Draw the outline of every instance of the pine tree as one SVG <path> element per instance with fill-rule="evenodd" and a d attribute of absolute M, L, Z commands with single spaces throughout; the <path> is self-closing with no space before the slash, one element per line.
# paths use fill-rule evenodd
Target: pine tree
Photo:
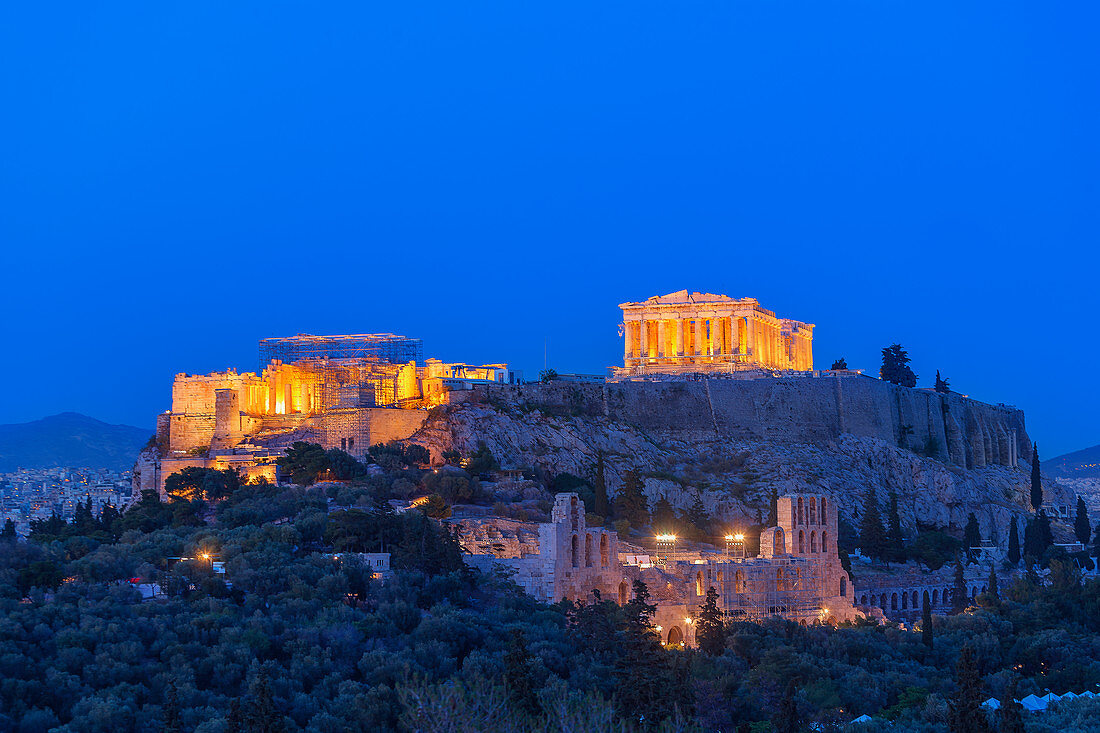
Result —
<path fill-rule="evenodd" d="M 654 504 L 651 517 L 652 524 L 656 532 L 663 534 L 678 533 L 678 524 L 674 509 L 668 500 L 666 495 L 662 494 Z"/>
<path fill-rule="evenodd" d="M 174 681 L 169 681 L 165 695 L 165 700 L 162 708 L 163 722 L 163 726 L 162 730 L 166 733 L 179 733 L 182 725 L 180 705 L 178 699 L 178 694 L 176 685 Z"/>
<path fill-rule="evenodd" d="M 935 378 L 934 389 L 937 393 L 941 393 L 945 394 L 950 391 L 948 379 L 942 379 L 939 370 L 937 370 Z"/>
<path fill-rule="evenodd" d="M 1036 443 L 1033 447 L 1033 455 L 1031 473 L 1031 489 L 1030 500 L 1033 508 L 1036 512 L 1041 508 L 1043 501 L 1043 496 L 1038 448 Z"/>
<path fill-rule="evenodd" d="M 603 452 L 599 451 L 597 455 L 594 484 L 594 512 L 602 517 L 607 518 L 610 514 L 610 504 L 606 486 L 605 467 Z"/>
<path fill-rule="evenodd" d="M 840 357 L 842 358 L 836 360 L 832 363 L 831 370 L 847 370 L 848 366 L 845 357 Z"/>
<path fill-rule="evenodd" d="M 963 565 L 961 559 L 956 561 L 952 598 L 952 608 L 955 613 L 959 613 L 965 610 L 968 605 L 968 596 L 964 573 Z"/>
<path fill-rule="evenodd" d="M 1036 522 L 1034 518 L 1028 520 L 1024 530 L 1023 553 L 1024 557 L 1034 559 L 1041 555 L 1041 551 L 1037 549 L 1036 540 L 1036 531 L 1035 526 Z"/>
<path fill-rule="evenodd" d="M 979 524 L 974 513 L 970 513 L 964 531 L 964 549 L 969 563 L 975 562 L 977 549 L 981 546 L 981 537 Z"/>
<path fill-rule="evenodd" d="M 627 519 L 633 527 L 641 527 L 649 524 L 649 514 L 647 502 L 642 490 L 642 481 L 636 472 L 632 470 L 625 472 L 623 484 L 615 498 L 615 505 L 616 515 Z"/>
<path fill-rule="evenodd" d="M 697 611 L 696 632 L 696 640 L 699 647 L 704 653 L 713 656 L 719 655 L 724 651 L 726 644 L 726 630 L 721 611 L 717 605 L 718 594 L 714 586 L 707 589 L 704 605 Z"/>
<path fill-rule="evenodd" d="M 778 526 L 778 488 L 773 484 L 771 491 L 768 527 Z"/>
<path fill-rule="evenodd" d="M 921 628 L 922 636 L 922 641 L 928 649 L 933 649 L 934 645 L 934 639 L 933 624 L 930 600 L 927 592 L 925 592 L 922 599 L 922 624 Z"/>
<path fill-rule="evenodd" d="M 1023 709 L 1021 704 L 1016 699 L 1018 679 L 1013 675 L 1006 686 L 1001 705 L 998 711 L 998 733 L 1025 733 L 1022 713 Z"/>
<path fill-rule="evenodd" d="M 1087 546 L 1091 535 L 1091 528 L 1088 517 L 1087 510 L 1083 498 L 1078 497 L 1076 509 L 1076 515 L 1074 525 L 1075 537 L 1082 545 Z"/>
<path fill-rule="evenodd" d="M 250 686 L 249 696 L 251 704 L 245 715 L 245 728 L 248 733 L 283 733 L 286 729 L 285 720 L 276 707 L 271 690 L 269 680 L 265 670 L 261 669 L 256 678 Z"/>
<path fill-rule="evenodd" d="M 874 559 L 886 559 L 888 542 L 881 518 L 874 487 L 873 485 L 868 488 L 868 494 L 865 500 L 863 513 L 860 526 L 860 547 L 863 553 Z"/>
<path fill-rule="evenodd" d="M 905 562 L 905 550 L 901 527 L 897 496 L 895 491 L 891 490 L 890 494 L 888 514 L 888 538 L 889 552 L 892 559 L 898 562 Z"/>
<path fill-rule="evenodd" d="M 11 518 L 7 518 L 4 523 L 3 529 L 0 533 L 0 541 L 13 541 L 17 539 L 17 534 L 14 522 Z"/>
<path fill-rule="evenodd" d="M 998 602 L 1000 600 L 999 593 L 998 581 L 995 564 L 991 565 L 990 574 L 988 581 L 987 593 Z"/>
<path fill-rule="evenodd" d="M 989 726 L 981 705 L 982 683 L 973 651 L 969 646 L 963 646 L 956 665 L 956 681 L 957 691 L 949 703 L 949 727 L 952 733 L 987 733 Z"/>
<path fill-rule="evenodd" d="M 1014 515 L 1010 521 L 1008 545 L 1007 556 L 1007 561 L 1014 567 L 1018 565 L 1021 557 L 1021 551 L 1019 537 L 1017 520 Z"/>
<path fill-rule="evenodd" d="M 657 607 L 650 603 L 648 587 L 636 579 L 633 583 L 633 596 L 621 610 L 621 623 L 618 633 L 611 643 L 617 645 L 617 682 L 614 695 L 615 706 L 624 721 L 629 721 L 631 730 L 640 719 L 644 718 L 647 727 L 656 724 L 670 712 L 673 702 L 666 693 L 674 684 L 666 655 L 662 654 L 659 639 L 653 627 L 652 619 Z"/>
<path fill-rule="evenodd" d="M 244 729 L 245 721 L 239 698 L 233 697 L 230 702 L 230 709 L 227 720 L 226 733 L 244 733 Z"/>
<path fill-rule="evenodd" d="M 692 504 L 682 517 L 682 523 L 692 539 L 699 540 L 706 538 L 708 531 L 708 527 L 710 520 L 710 515 L 706 510 L 699 493 L 696 493 Z"/>
<path fill-rule="evenodd" d="M 908 365 L 911 360 L 904 348 L 899 344 L 895 343 L 889 347 L 882 349 L 882 365 L 880 369 L 880 378 L 886 381 L 906 387 L 915 387 L 917 376 Z"/>
<path fill-rule="evenodd" d="M 537 695 L 536 686 L 531 666 L 531 658 L 523 631 L 514 628 L 511 632 L 507 651 L 504 658 L 504 682 L 512 709 L 534 716 L 541 712 L 541 705 Z"/>

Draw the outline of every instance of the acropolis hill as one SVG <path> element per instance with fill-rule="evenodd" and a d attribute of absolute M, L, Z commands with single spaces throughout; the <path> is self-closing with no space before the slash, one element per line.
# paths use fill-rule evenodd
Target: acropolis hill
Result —
<path fill-rule="evenodd" d="M 977 513 L 984 535 L 1002 543 L 1009 515 L 1024 512 L 1031 446 L 1022 412 L 1010 406 L 985 404 L 957 394 L 902 387 L 851 371 L 814 370 L 812 354 L 813 325 L 777 317 L 753 300 L 682 291 L 621 306 L 624 362 L 608 379 L 527 383 L 504 363 L 480 366 L 408 358 L 416 350 L 390 354 L 355 346 L 366 337 L 294 337 L 293 363 L 271 360 L 260 374 L 234 372 L 176 376 L 171 409 L 158 417 L 156 445 L 143 453 L 135 469 L 135 487 L 162 489 L 165 476 L 186 466 L 236 467 L 248 476 L 275 478 L 275 459 L 295 440 L 312 441 L 362 457 L 369 445 L 398 439 L 424 445 L 437 462 L 448 449 L 470 454 L 484 441 L 502 464 L 590 476 L 598 451 L 606 455 L 609 489 L 613 493 L 625 470 L 647 471 L 646 493 L 684 507 L 697 491 L 711 510 L 730 519 L 754 519 L 774 486 L 782 494 L 830 493 L 842 515 L 850 517 L 871 485 L 884 497 L 891 489 L 898 491 L 904 522 L 962 526 L 969 511 Z"/>

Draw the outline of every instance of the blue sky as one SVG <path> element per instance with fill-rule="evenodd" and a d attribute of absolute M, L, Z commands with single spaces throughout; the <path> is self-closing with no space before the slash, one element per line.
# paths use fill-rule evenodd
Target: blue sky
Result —
<path fill-rule="evenodd" d="M 982 400 L 1020 405 L 1045 457 L 1100 442 L 1097 317 L 1099 62 L 1093 34 L 1100 12 L 1092 3 L 757 2 L 464 3 L 15 3 L 0 12 L 0 269 L 3 297 L 0 422 L 17 422 L 68 409 L 144 426 L 169 405 L 172 375 L 255 365 L 258 338 L 287 334 L 392 331 L 423 337 L 426 353 L 449 360 L 506 361 L 535 374 L 549 341 L 550 363 L 560 371 L 598 371 L 621 360 L 617 304 L 685 288 L 758 298 L 768 309 L 817 324 L 814 348 L 818 365 L 843 355 L 852 366 L 877 371 L 880 348 L 897 340 L 908 347 L 923 385 L 940 369 L 958 390 Z"/>

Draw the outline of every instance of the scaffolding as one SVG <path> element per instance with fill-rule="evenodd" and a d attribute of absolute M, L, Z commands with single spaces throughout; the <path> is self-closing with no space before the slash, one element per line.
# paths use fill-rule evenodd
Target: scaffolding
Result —
<path fill-rule="evenodd" d="M 423 362 L 423 345 L 421 339 L 407 337 L 390 333 L 321 336 L 300 333 L 293 337 L 264 338 L 259 341 L 259 358 L 261 371 L 275 359 L 288 364 L 304 360 L 373 358 L 384 362 L 402 364 L 414 361 L 420 366 Z"/>
<path fill-rule="evenodd" d="M 707 587 L 714 586 L 718 593 L 720 606 L 730 620 L 759 621 L 769 617 L 781 617 L 791 620 L 809 623 L 822 618 L 826 586 L 826 569 L 824 560 L 793 556 L 734 559 L 708 563 L 706 572 L 700 567 L 696 573 L 696 595 L 703 595 Z"/>

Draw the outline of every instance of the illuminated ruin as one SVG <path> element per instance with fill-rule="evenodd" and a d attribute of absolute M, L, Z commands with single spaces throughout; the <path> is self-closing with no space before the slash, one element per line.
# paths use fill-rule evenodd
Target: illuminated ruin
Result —
<path fill-rule="evenodd" d="M 557 493 L 550 523 L 537 525 L 509 519 L 466 519 L 458 524 L 460 542 L 471 555 L 471 564 L 487 569 L 496 563 L 514 571 L 514 580 L 529 594 L 548 603 L 563 599 L 591 601 L 594 591 L 623 605 L 630 599 L 633 580 L 645 582 L 657 607 L 655 619 L 665 644 L 695 644 L 692 618 L 710 587 L 717 589 L 719 606 L 730 620 L 759 620 L 769 617 L 780 617 L 804 623 L 845 621 L 859 616 L 853 605 L 851 579 L 840 563 L 837 547 L 837 510 L 826 496 L 790 495 L 778 498 L 779 525 L 762 531 L 759 556 L 745 557 L 733 534 L 723 551 L 677 551 L 674 537 L 665 534 L 652 552 L 628 544 L 610 529 L 586 526 L 584 504 L 576 493 Z"/>
<path fill-rule="evenodd" d="M 813 371 L 812 344 L 814 324 L 777 317 L 774 312 L 762 308 L 754 298 L 733 299 L 727 296 L 683 290 L 663 296 L 655 296 L 641 302 L 622 303 L 623 321 L 620 327 L 624 338 L 624 366 L 616 371 L 616 377 L 657 374 L 716 373 L 758 369 Z"/>

